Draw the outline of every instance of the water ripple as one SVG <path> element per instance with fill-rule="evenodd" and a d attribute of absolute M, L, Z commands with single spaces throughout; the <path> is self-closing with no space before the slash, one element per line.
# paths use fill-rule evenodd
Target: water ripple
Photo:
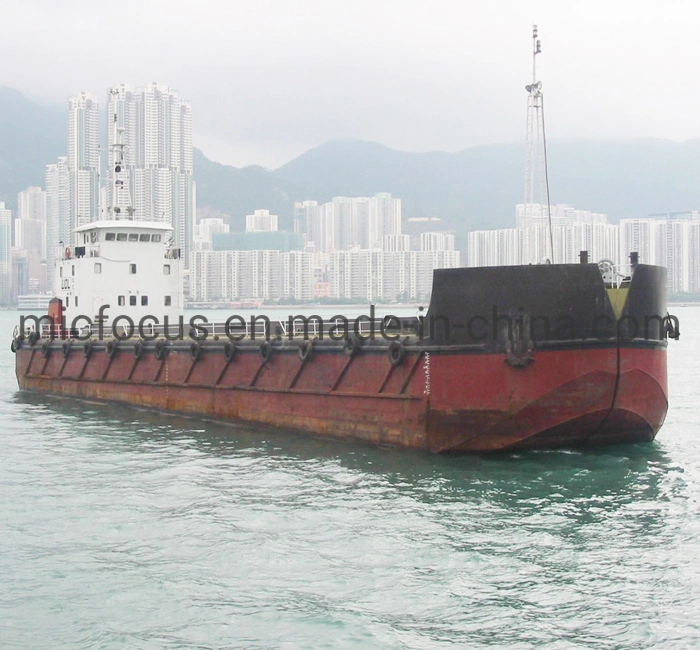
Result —
<path fill-rule="evenodd" d="M 684 350 L 670 348 L 672 408 L 658 443 L 593 451 L 520 453 L 506 456 L 454 458 L 331 441 L 263 427 L 224 424 L 128 408 L 17 394 L 10 352 L 0 354 L 3 385 L 0 472 L 0 647 L 5 648 L 448 648 L 687 648 L 700 645 L 700 568 L 700 452 L 694 442 L 699 419 L 691 377 L 700 377 L 690 340 Z M 8 313 L 0 321 L 9 334 Z"/>

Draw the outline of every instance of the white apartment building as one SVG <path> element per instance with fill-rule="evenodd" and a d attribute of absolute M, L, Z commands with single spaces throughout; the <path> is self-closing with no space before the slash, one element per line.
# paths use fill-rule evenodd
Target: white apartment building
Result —
<path fill-rule="evenodd" d="M 314 273 L 314 254 L 298 251 L 280 254 L 280 266 L 281 296 L 303 301 L 311 301 L 314 297 L 315 280 Z"/>
<path fill-rule="evenodd" d="M 381 268 L 382 252 L 378 250 L 362 249 L 356 247 L 349 250 L 336 252 L 331 255 L 330 278 L 332 297 L 362 301 L 371 301 L 381 297 Z"/>
<path fill-rule="evenodd" d="M 700 210 L 621 220 L 619 226 L 607 224 L 607 215 L 578 210 L 566 205 L 559 205 L 552 208 L 553 221 L 552 238 L 554 245 L 554 262 L 559 263 L 578 263 L 580 251 L 588 251 L 591 263 L 606 259 L 618 264 L 628 263 L 630 252 L 637 252 L 641 263 L 667 267 L 667 287 L 669 292 L 700 292 Z M 468 233 L 468 265 L 472 267 L 527 264 L 535 264 L 551 258 L 550 235 L 546 215 L 541 206 L 535 205 L 527 227 L 472 232 Z M 524 223 L 524 205 L 517 205 L 516 218 L 519 223 Z"/>
<path fill-rule="evenodd" d="M 401 235 L 401 200 L 386 193 L 380 193 L 370 197 L 335 197 L 329 202 L 319 206 L 314 200 L 295 203 L 295 231 L 303 233 L 307 242 L 313 242 L 317 251 L 330 253 L 355 247 L 362 249 L 381 249 L 386 236 Z"/>
<path fill-rule="evenodd" d="M 374 195 L 370 200 L 369 209 L 369 243 L 371 247 L 376 247 L 380 246 L 384 236 L 399 235 L 402 233 L 402 221 L 401 200 L 397 198 L 393 198 L 390 193 L 379 193 Z"/>
<path fill-rule="evenodd" d="M 12 214 L 10 210 L 6 208 L 4 202 L 0 202 L 0 305 L 6 306 L 11 302 L 12 282 Z"/>
<path fill-rule="evenodd" d="M 700 292 L 700 214 L 691 211 L 683 218 L 661 218 L 623 219 L 620 223 L 620 248 L 623 259 L 627 257 L 631 251 L 638 251 L 640 263 L 661 265 L 667 267 L 667 287 L 669 292 Z"/>
<path fill-rule="evenodd" d="M 317 201 L 304 201 L 295 203 L 294 210 L 294 231 L 304 235 L 306 244 L 313 244 L 316 251 L 326 253 L 337 249 L 336 240 L 335 215 L 335 207 L 333 203 L 319 205 Z"/>
<path fill-rule="evenodd" d="M 299 251 L 284 253 L 273 250 L 194 251 L 192 255 L 191 273 L 192 277 L 191 290 L 192 299 L 198 301 L 233 301 L 237 300 L 291 298 L 299 300 L 310 301 L 314 296 L 314 273 L 313 254 Z"/>
<path fill-rule="evenodd" d="M 47 213 L 47 194 L 41 187 L 31 186 L 25 190 L 18 193 L 18 202 L 17 206 L 19 219 L 27 219 L 41 221 L 46 221 Z"/>
<path fill-rule="evenodd" d="M 276 215 L 270 214 L 269 210 L 263 209 L 256 209 L 252 215 L 246 215 L 246 232 L 278 232 L 278 216 Z"/>
<path fill-rule="evenodd" d="M 69 99 L 68 122 L 68 155 L 67 160 L 70 177 L 70 238 L 75 228 L 97 220 L 99 216 L 99 179 L 100 165 L 99 142 L 99 108 L 96 96 L 83 91 Z"/>
<path fill-rule="evenodd" d="M 27 262 L 28 281 L 30 286 L 41 292 L 46 291 L 46 269 L 45 264 L 47 255 L 46 244 L 46 220 L 47 200 L 46 193 L 40 187 L 29 187 L 28 189 L 18 193 L 18 217 L 14 221 L 14 247 L 22 251 Z M 16 256 L 20 253 L 16 250 Z"/>
<path fill-rule="evenodd" d="M 57 163 L 47 165 L 46 170 L 46 247 L 47 287 L 54 287 L 54 265 L 59 251 L 72 243 L 71 233 L 70 202 L 70 174 L 67 157 L 59 157 Z"/>
<path fill-rule="evenodd" d="M 551 240 L 549 228 L 545 226 L 533 226 L 522 228 L 476 231 L 468 232 L 468 267 L 537 264 L 552 258 L 550 246 L 554 243 L 554 263 L 578 263 L 580 251 L 587 250 L 591 261 L 609 259 L 616 263 L 620 261 L 619 246 L 619 226 L 603 223 L 574 223 L 565 226 L 559 225 L 552 228 Z"/>
<path fill-rule="evenodd" d="M 16 254 L 26 258 L 28 279 L 29 284 L 39 292 L 45 292 L 48 288 L 46 284 L 46 248 L 45 244 L 46 222 L 32 219 L 14 219 L 14 234 Z"/>
<path fill-rule="evenodd" d="M 212 250 L 213 234 L 229 233 L 231 228 L 227 225 L 222 218 L 204 218 L 195 226 L 194 239 L 194 250 Z"/>
<path fill-rule="evenodd" d="M 557 204 L 550 206 L 549 211 L 546 204 L 534 204 L 530 206 L 523 204 L 516 204 L 516 228 L 524 228 L 535 226 L 547 226 L 551 216 L 552 226 L 564 226 L 576 223 L 607 223 L 608 219 L 606 214 L 593 212 L 585 210 L 578 210 L 569 204 Z"/>
<path fill-rule="evenodd" d="M 591 261 L 609 259 L 616 263 L 620 260 L 619 227 L 607 223 L 607 215 L 578 209 L 566 204 L 551 205 L 551 234 L 546 205 L 534 204 L 530 213 L 524 204 L 517 204 L 516 209 L 517 228 L 473 231 L 468 234 L 468 267 L 532 264 L 537 264 L 547 260 L 557 263 L 578 263 L 580 251 L 587 250 Z"/>
<path fill-rule="evenodd" d="M 389 252 L 370 249 L 354 249 L 331 254 L 330 274 L 331 297 L 364 301 L 408 299 L 415 300 L 428 300 L 431 292 L 433 271 L 439 268 L 456 268 L 460 266 L 460 255 L 458 251 L 397 251 Z"/>
<path fill-rule="evenodd" d="M 411 248 L 410 243 L 410 235 L 394 234 L 389 235 L 384 235 L 381 249 L 386 252 L 399 252 L 410 251 Z"/>
<path fill-rule="evenodd" d="M 433 232 L 429 232 L 421 233 L 420 238 L 420 250 L 425 251 L 451 251 L 455 249 L 455 239 L 453 234 L 445 232 L 435 231 Z"/>
<path fill-rule="evenodd" d="M 123 137 L 128 187 L 135 213 L 134 218 L 139 220 L 164 221 L 173 225 L 175 244 L 183 251 L 186 261 L 190 260 L 189 253 L 192 249 L 196 208 L 196 189 L 193 177 L 192 111 L 190 102 L 182 99 L 177 91 L 166 86 L 154 82 L 146 86 L 136 88 L 123 84 L 108 90 L 107 127 L 109 155 L 108 173 L 109 201 L 111 205 L 111 190 L 115 164 L 112 148 L 116 138 Z M 119 205 L 128 205 L 127 186 L 119 199 Z M 121 133 L 115 133 L 114 122 L 116 116 L 116 127 Z"/>
<path fill-rule="evenodd" d="M 221 300 L 293 298 L 302 301 L 310 301 L 317 297 L 347 299 L 362 302 L 377 300 L 426 300 L 431 296 L 433 269 L 460 267 L 460 255 L 454 248 L 454 235 L 442 232 L 425 233 L 421 240 L 422 251 L 411 251 L 411 237 L 401 233 L 401 201 L 386 193 L 381 193 L 371 197 L 336 197 L 321 206 L 315 201 L 297 202 L 294 209 L 295 232 L 304 234 L 304 250 L 285 253 L 278 251 L 224 251 L 196 250 L 192 258 L 192 297 L 196 300 Z M 247 232 L 269 232 L 277 229 L 277 217 L 266 210 L 257 210 L 246 218 Z M 196 234 L 202 237 L 203 219 Z"/>
<path fill-rule="evenodd" d="M 640 219 L 622 219 L 620 222 L 620 247 L 623 260 L 627 258 L 630 252 L 635 251 L 639 253 L 639 260 L 641 263 L 654 264 L 657 257 L 657 240 L 656 236 L 657 224 L 657 220 L 650 218 L 644 218 Z"/>
<path fill-rule="evenodd" d="M 307 302 L 314 300 L 318 285 L 330 285 L 327 296 L 355 300 L 359 302 L 398 299 L 428 300 L 432 287 L 433 270 L 437 268 L 453 268 L 459 266 L 459 251 L 405 251 L 385 252 L 377 250 L 356 248 L 327 255 L 296 251 L 282 253 L 278 251 L 194 251 L 192 255 L 191 276 L 191 297 L 197 301 L 233 301 L 237 300 L 291 298 Z"/>

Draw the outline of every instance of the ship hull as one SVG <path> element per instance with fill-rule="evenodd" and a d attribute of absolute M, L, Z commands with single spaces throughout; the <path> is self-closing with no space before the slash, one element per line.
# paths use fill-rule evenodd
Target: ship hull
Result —
<path fill-rule="evenodd" d="M 534 351 L 527 367 L 512 367 L 506 355 L 438 348 L 409 348 L 403 363 L 394 367 L 381 345 L 349 358 L 336 346 L 317 352 L 311 361 L 301 362 L 295 346 L 278 346 L 266 363 L 260 359 L 257 346 L 241 346 L 234 361 L 226 361 L 221 345 L 212 344 L 195 360 L 186 348 L 172 350 L 160 361 L 148 350 L 137 360 L 129 346 L 109 358 L 106 350 L 94 349 L 88 359 L 76 345 L 65 358 L 59 346 L 45 359 L 39 346 L 21 348 L 17 354 L 18 383 L 22 389 L 195 414 L 225 420 L 242 420 L 313 432 L 317 434 L 441 452 L 488 452 L 509 449 L 567 447 L 653 440 L 663 422 L 667 409 L 665 349 L 657 347 L 597 347 Z"/>
<path fill-rule="evenodd" d="M 665 268 L 638 264 L 623 288 L 608 288 L 595 264 L 436 270 L 427 319 L 400 326 L 400 340 L 346 334 L 341 342 L 325 336 L 323 328 L 313 344 L 306 338 L 279 336 L 271 342 L 254 341 L 250 335 L 234 344 L 213 334 L 200 341 L 114 341 L 91 340 L 86 346 L 80 341 L 15 340 L 17 380 L 23 390 L 112 401 L 221 419 L 251 421 L 329 436 L 443 452 L 488 452 L 528 448 L 570 447 L 653 440 L 662 425 L 668 408 L 666 362 L 668 324 Z"/>

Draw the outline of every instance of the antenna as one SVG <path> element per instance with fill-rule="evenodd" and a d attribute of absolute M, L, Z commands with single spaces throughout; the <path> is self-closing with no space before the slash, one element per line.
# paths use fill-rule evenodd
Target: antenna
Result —
<path fill-rule="evenodd" d="M 524 204 L 524 223 L 529 226 L 533 221 L 534 215 L 535 157 L 539 166 L 538 180 L 540 185 L 539 203 L 541 216 L 541 207 L 546 201 L 547 209 L 547 222 L 549 230 L 550 260 L 554 262 L 553 232 L 552 227 L 547 163 L 546 140 L 544 121 L 544 103 L 542 91 L 542 82 L 537 80 L 537 73 L 536 69 L 537 55 L 541 54 L 541 42 L 538 37 L 538 30 L 537 25 L 533 25 L 532 38 L 532 82 L 524 88 L 528 93 L 526 129 L 525 189 Z"/>

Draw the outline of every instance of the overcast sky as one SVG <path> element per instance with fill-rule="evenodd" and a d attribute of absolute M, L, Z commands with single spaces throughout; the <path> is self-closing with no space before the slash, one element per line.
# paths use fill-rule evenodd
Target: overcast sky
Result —
<path fill-rule="evenodd" d="M 523 140 L 526 97 L 524 87 L 531 75 L 531 24 L 538 22 L 543 52 L 537 59 L 544 87 L 548 137 L 618 138 L 643 136 L 681 140 L 700 137 L 700 39 L 697 35 L 700 13 L 697 3 L 632 1 L 422 0 L 152 0 L 0 0 L 0 84 L 16 88 L 41 103 L 61 103 L 78 90 L 90 90 L 103 102 L 106 88 L 121 82 L 138 85 L 154 81 L 172 86 L 193 103 L 196 143 L 210 158 L 234 165 L 260 164 L 272 169 L 326 140 L 341 138 L 373 139 L 396 149 L 456 151 L 473 145 Z"/>

